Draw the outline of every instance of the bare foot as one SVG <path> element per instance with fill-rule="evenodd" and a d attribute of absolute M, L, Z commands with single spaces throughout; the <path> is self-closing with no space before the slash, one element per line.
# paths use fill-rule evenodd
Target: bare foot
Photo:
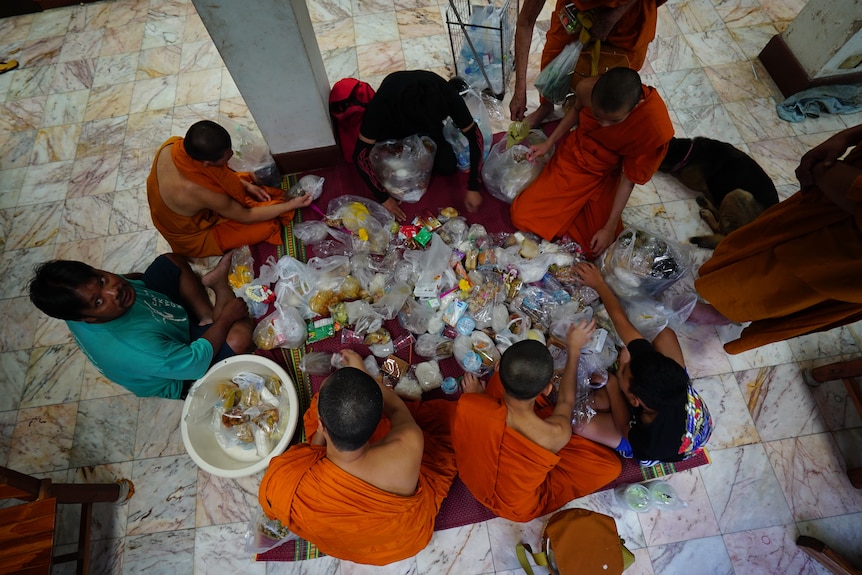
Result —
<path fill-rule="evenodd" d="M 204 286 L 214 290 L 217 288 L 227 284 L 228 280 L 228 275 L 230 271 L 232 250 L 225 253 L 215 268 L 205 274 L 201 279 L 202 283 Z"/>
<path fill-rule="evenodd" d="M 710 304 L 702 302 L 697 302 L 692 312 L 686 321 L 691 323 L 703 325 L 729 325 L 734 323 L 719 312 Z"/>

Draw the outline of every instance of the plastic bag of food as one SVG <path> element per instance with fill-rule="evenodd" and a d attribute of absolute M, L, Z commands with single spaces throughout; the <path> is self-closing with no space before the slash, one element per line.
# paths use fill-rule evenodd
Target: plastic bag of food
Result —
<path fill-rule="evenodd" d="M 639 229 L 627 228 L 607 250 L 601 259 L 601 270 L 607 282 L 617 295 L 624 298 L 641 295 L 656 296 L 688 273 L 691 267 L 688 258 L 688 252 L 680 245 Z"/>
<path fill-rule="evenodd" d="M 418 202 L 427 190 L 430 180 L 436 152 L 436 144 L 429 137 L 415 135 L 399 140 L 389 140 L 376 143 L 369 154 L 370 161 L 385 190 L 397 200 L 412 203 Z"/>
<path fill-rule="evenodd" d="M 301 178 L 290 188 L 286 194 L 287 198 L 295 198 L 303 196 L 305 194 L 310 194 L 313 200 L 317 200 L 323 193 L 324 178 L 316 175 L 306 175 Z"/>
<path fill-rule="evenodd" d="M 491 130 L 490 117 L 488 110 L 481 96 L 474 89 L 465 89 L 461 94 L 483 138 L 482 158 L 487 157 L 491 148 L 493 135 Z M 450 117 L 444 122 L 443 133 L 444 137 L 453 149 L 459 170 L 467 172 L 470 167 L 469 142 L 466 136 L 454 124 Z"/>
<path fill-rule="evenodd" d="M 553 154 L 553 148 L 546 154 L 532 161 L 528 159 L 529 146 L 543 142 L 547 139 L 543 132 L 536 130 L 532 130 L 526 141 L 506 149 L 506 140 L 502 139 L 493 146 L 482 168 L 482 177 L 486 188 L 491 195 L 507 203 L 511 203 L 539 174 Z"/>
<path fill-rule="evenodd" d="M 434 335 L 426 333 L 419 336 L 414 347 L 415 352 L 419 355 L 428 358 L 436 360 L 440 360 L 452 357 L 453 353 L 453 340 L 438 334 Z"/>
<path fill-rule="evenodd" d="M 567 96 L 571 91 L 571 83 L 576 63 L 584 46 L 581 41 L 577 40 L 567 45 L 563 49 L 537 76 L 534 83 L 535 87 L 544 98 L 556 104 L 562 104 Z"/>
<path fill-rule="evenodd" d="M 307 336 L 307 328 L 303 317 L 296 308 L 290 307 L 276 306 L 275 310 L 258 323 L 253 332 L 253 340 L 259 348 L 267 350 L 277 347 L 292 349 L 297 349 L 305 343 Z"/>
<path fill-rule="evenodd" d="M 315 220 L 299 222 L 293 224 L 293 235 L 302 242 L 307 245 L 317 244 L 329 238 L 330 228 L 324 222 Z"/>
<path fill-rule="evenodd" d="M 245 536 L 245 551 L 251 555 L 263 553 L 292 540 L 298 539 L 297 535 L 292 533 L 276 519 L 269 519 L 260 507 L 256 506 L 255 511 L 249 522 Z"/>
<path fill-rule="evenodd" d="M 231 254 L 231 266 L 228 278 L 229 283 L 235 291 L 250 283 L 254 280 L 253 259 L 248 245 L 235 249 Z"/>
<path fill-rule="evenodd" d="M 489 336 L 483 332 L 475 331 L 468 335 L 459 335 L 455 340 L 453 346 L 453 353 L 463 370 L 482 376 L 490 373 L 500 360 L 500 353 Z"/>

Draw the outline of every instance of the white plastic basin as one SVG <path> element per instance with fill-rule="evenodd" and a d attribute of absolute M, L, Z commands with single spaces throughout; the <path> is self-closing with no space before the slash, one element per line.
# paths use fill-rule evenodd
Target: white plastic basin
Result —
<path fill-rule="evenodd" d="M 250 354 L 231 357 L 212 366 L 207 373 L 194 384 L 184 404 L 181 423 L 181 433 L 186 450 L 199 467 L 216 476 L 232 478 L 252 475 L 266 468 L 271 458 L 282 453 L 287 447 L 295 431 L 299 416 L 299 402 L 292 379 L 284 369 L 270 359 Z M 248 450 L 237 447 L 226 449 L 221 447 L 210 427 L 210 417 L 200 417 L 199 414 L 210 413 L 215 393 L 206 393 L 208 388 L 214 389 L 219 382 L 245 371 L 265 376 L 274 375 L 281 379 L 283 386 L 283 395 L 288 398 L 279 407 L 281 424 L 285 425 L 283 435 L 267 456 L 259 457 L 254 449 Z"/>

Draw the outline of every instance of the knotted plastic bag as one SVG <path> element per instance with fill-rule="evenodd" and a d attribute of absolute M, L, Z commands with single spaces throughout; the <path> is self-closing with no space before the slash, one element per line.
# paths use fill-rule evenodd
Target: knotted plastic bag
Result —
<path fill-rule="evenodd" d="M 575 65 L 584 46 L 579 40 L 566 45 L 558 56 L 545 67 L 536 78 L 534 84 L 536 88 L 544 98 L 556 104 L 562 104 L 567 96 L 571 91 L 571 86 Z"/>

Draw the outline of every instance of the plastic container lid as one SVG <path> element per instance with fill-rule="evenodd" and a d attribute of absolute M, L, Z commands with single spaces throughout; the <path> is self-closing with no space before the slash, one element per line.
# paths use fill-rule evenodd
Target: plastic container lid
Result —
<path fill-rule="evenodd" d="M 475 322 L 471 317 L 464 316 L 459 319 L 456 325 L 457 332 L 463 335 L 470 335 L 474 331 L 475 327 Z"/>
<path fill-rule="evenodd" d="M 465 370 L 472 372 L 478 372 L 482 366 L 482 361 L 481 357 L 477 353 L 473 351 L 468 351 L 465 355 L 462 361 L 462 365 Z"/>
<path fill-rule="evenodd" d="M 447 394 L 451 394 L 456 393 L 459 387 L 458 382 L 454 377 L 450 376 L 443 379 L 441 386 L 442 391 Z"/>

